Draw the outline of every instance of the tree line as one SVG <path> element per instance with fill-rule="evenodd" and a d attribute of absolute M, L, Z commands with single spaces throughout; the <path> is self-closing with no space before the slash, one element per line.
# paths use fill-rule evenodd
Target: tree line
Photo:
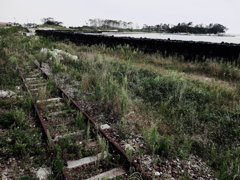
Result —
<path fill-rule="evenodd" d="M 40 21 L 42 21 L 44 25 L 55 25 L 60 26 L 64 23 L 63 22 L 57 21 L 53 19 L 55 18 L 49 17 L 48 18 L 44 18 Z"/>
<path fill-rule="evenodd" d="M 208 25 L 198 24 L 194 26 L 192 22 L 186 23 L 182 22 L 184 23 L 178 23 L 177 25 L 163 24 L 158 24 L 153 26 L 149 26 L 145 24 L 143 26 L 141 30 L 141 31 L 152 32 L 157 32 L 178 33 L 183 33 L 202 34 L 212 34 L 225 33 L 228 29 L 224 26 L 220 24 L 216 23 L 215 24 L 211 23 Z M 81 29 L 85 28 L 96 29 L 96 28 L 103 29 L 122 29 L 129 30 L 133 31 L 133 22 L 128 22 L 120 20 L 116 20 L 104 19 L 94 18 L 96 19 L 88 19 L 89 23 L 86 23 L 86 26 L 81 27 L 77 27 L 75 28 Z M 43 24 L 48 25 L 56 25 L 60 26 L 64 23 L 57 21 L 55 21 L 54 18 L 49 17 L 47 18 L 43 18 L 42 20 Z M 69 28 L 73 28 L 75 27 L 71 27 Z"/>
<path fill-rule="evenodd" d="M 101 28 L 106 29 L 110 28 L 125 29 L 131 29 L 133 28 L 133 24 L 132 22 L 128 22 L 120 20 L 119 21 L 117 20 L 112 20 L 108 19 L 104 20 L 105 19 L 94 18 L 96 19 L 89 19 L 88 22 L 89 20 L 89 25 L 92 27 L 97 28 Z"/>
<path fill-rule="evenodd" d="M 212 23 L 208 25 L 198 24 L 194 26 L 192 22 L 188 22 L 190 23 L 179 23 L 176 25 L 164 24 L 160 24 L 153 26 L 149 26 L 145 24 L 142 29 L 144 31 L 151 32 L 155 31 L 156 32 L 160 32 L 177 33 L 183 33 L 202 34 L 212 34 L 225 33 L 228 29 L 224 26 L 220 24 L 216 23 L 214 24 Z"/>

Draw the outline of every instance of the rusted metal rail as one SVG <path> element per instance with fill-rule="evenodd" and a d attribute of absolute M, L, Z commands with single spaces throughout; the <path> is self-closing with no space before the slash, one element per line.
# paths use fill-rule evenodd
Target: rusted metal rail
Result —
<path fill-rule="evenodd" d="M 39 110 L 36 103 L 34 102 L 33 101 L 33 105 L 36 112 L 37 116 L 40 121 L 42 127 L 46 136 L 48 135 L 48 132 L 43 119 L 41 115 L 40 114 Z M 25 78 L 21 75 L 21 78 L 24 83 L 24 86 L 28 93 L 29 93 L 31 100 L 33 100 L 32 94 L 31 93 L 28 87 L 25 82 L 26 82 Z M 49 142 L 51 147 L 53 147 L 54 143 L 55 142 L 51 141 Z"/>
<path fill-rule="evenodd" d="M 127 155 L 123 149 L 119 146 L 117 142 L 115 142 L 113 138 L 109 137 L 107 134 L 102 128 L 98 127 L 97 123 L 78 105 L 64 90 L 59 87 L 58 87 L 67 98 L 71 100 L 71 101 L 83 114 L 94 126 L 95 124 L 95 129 L 96 127 L 103 136 L 104 137 L 112 144 L 115 148 L 119 152 L 127 159 Z M 130 163 L 136 167 L 134 168 L 138 168 L 137 169 L 143 176 L 149 180 L 150 180 L 153 178 L 148 175 L 147 174 L 147 173 L 143 171 L 139 164 L 137 164 L 137 163 L 133 161 L 131 162 Z"/>
<path fill-rule="evenodd" d="M 84 115 L 87 120 L 91 122 L 91 123 L 97 131 L 101 133 L 101 134 L 111 145 L 117 152 L 127 160 L 127 155 L 117 142 L 115 142 L 113 138 L 112 138 L 100 127 L 97 124 L 79 105 L 66 93 L 63 89 L 56 85 L 56 82 L 55 84 L 56 86 L 64 96 L 66 96 L 77 109 Z M 46 136 L 50 142 L 49 142 L 51 147 L 53 147 L 54 143 L 54 142 L 51 137 L 50 139 L 49 137 L 49 133 L 44 121 L 43 117 L 42 117 L 38 108 L 36 102 L 33 102 L 34 108 L 39 119 L 42 127 Z M 145 172 L 143 170 L 138 163 L 134 162 L 128 162 L 130 163 L 135 167 L 137 171 L 139 171 L 142 175 L 144 177 L 149 180 L 153 179 Z M 24 83 L 26 89 L 29 93 L 32 100 L 34 99 L 28 87 L 25 82 L 26 82 L 26 80 L 21 74 L 21 77 Z M 64 169 L 63 167 L 63 174 L 65 178 L 65 179 L 69 180 L 71 179 L 68 174 L 65 167 Z M 49 79 L 51 80 L 51 79 L 36 63 L 36 65 L 43 75 L 44 76 Z"/>

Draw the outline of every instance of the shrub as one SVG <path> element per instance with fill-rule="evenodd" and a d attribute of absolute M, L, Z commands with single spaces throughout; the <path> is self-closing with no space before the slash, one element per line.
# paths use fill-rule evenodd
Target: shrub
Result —
<path fill-rule="evenodd" d="M 11 126 L 11 125 L 15 124 L 17 126 L 22 125 L 25 117 L 25 113 L 21 110 L 16 109 L 16 110 L 6 112 L 2 112 L 0 113 L 0 117 L 1 125 L 6 128 L 10 128 Z"/>
<path fill-rule="evenodd" d="M 75 121 L 77 125 L 77 127 L 80 129 L 78 130 L 83 130 L 85 126 L 84 119 L 84 117 L 82 113 L 80 112 L 78 112 L 76 116 Z"/>
<path fill-rule="evenodd" d="M 152 126 L 149 130 L 145 130 L 144 133 L 144 138 L 146 145 L 152 154 L 158 154 L 162 156 L 167 157 L 171 154 L 170 150 L 171 146 L 171 141 L 169 137 L 161 136 L 158 133 L 156 125 L 152 125 Z"/>

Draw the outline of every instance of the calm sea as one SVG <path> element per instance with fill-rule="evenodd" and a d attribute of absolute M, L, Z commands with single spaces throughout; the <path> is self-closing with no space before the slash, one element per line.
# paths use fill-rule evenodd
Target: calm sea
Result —
<path fill-rule="evenodd" d="M 213 35 L 202 35 L 176 34 L 170 34 L 152 33 L 105 33 L 105 35 L 109 35 L 117 37 L 124 37 L 141 38 L 160 39 L 180 40 L 189 41 L 200 41 L 218 43 L 224 42 L 227 43 L 231 43 L 240 44 L 240 35 L 223 36 Z"/>

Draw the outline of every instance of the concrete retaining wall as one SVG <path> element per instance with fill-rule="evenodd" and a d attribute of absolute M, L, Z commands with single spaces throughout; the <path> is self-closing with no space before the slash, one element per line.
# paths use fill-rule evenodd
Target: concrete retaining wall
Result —
<path fill-rule="evenodd" d="M 87 45 L 104 44 L 109 47 L 113 47 L 119 45 L 129 45 L 142 51 L 149 53 L 159 52 L 165 55 L 173 55 L 184 56 L 186 60 L 192 60 L 205 61 L 206 58 L 210 58 L 223 59 L 224 61 L 228 61 L 232 62 L 238 59 L 238 63 L 240 63 L 240 56 L 239 58 L 240 50 L 240 44 L 222 43 L 198 42 L 189 41 L 171 40 L 154 39 L 140 38 L 118 37 L 109 36 L 97 35 L 84 34 L 78 31 L 54 31 L 38 30 L 35 32 L 39 35 L 42 35 L 48 37 L 52 36 L 59 40 L 63 40 L 67 39 L 75 43 Z"/>

